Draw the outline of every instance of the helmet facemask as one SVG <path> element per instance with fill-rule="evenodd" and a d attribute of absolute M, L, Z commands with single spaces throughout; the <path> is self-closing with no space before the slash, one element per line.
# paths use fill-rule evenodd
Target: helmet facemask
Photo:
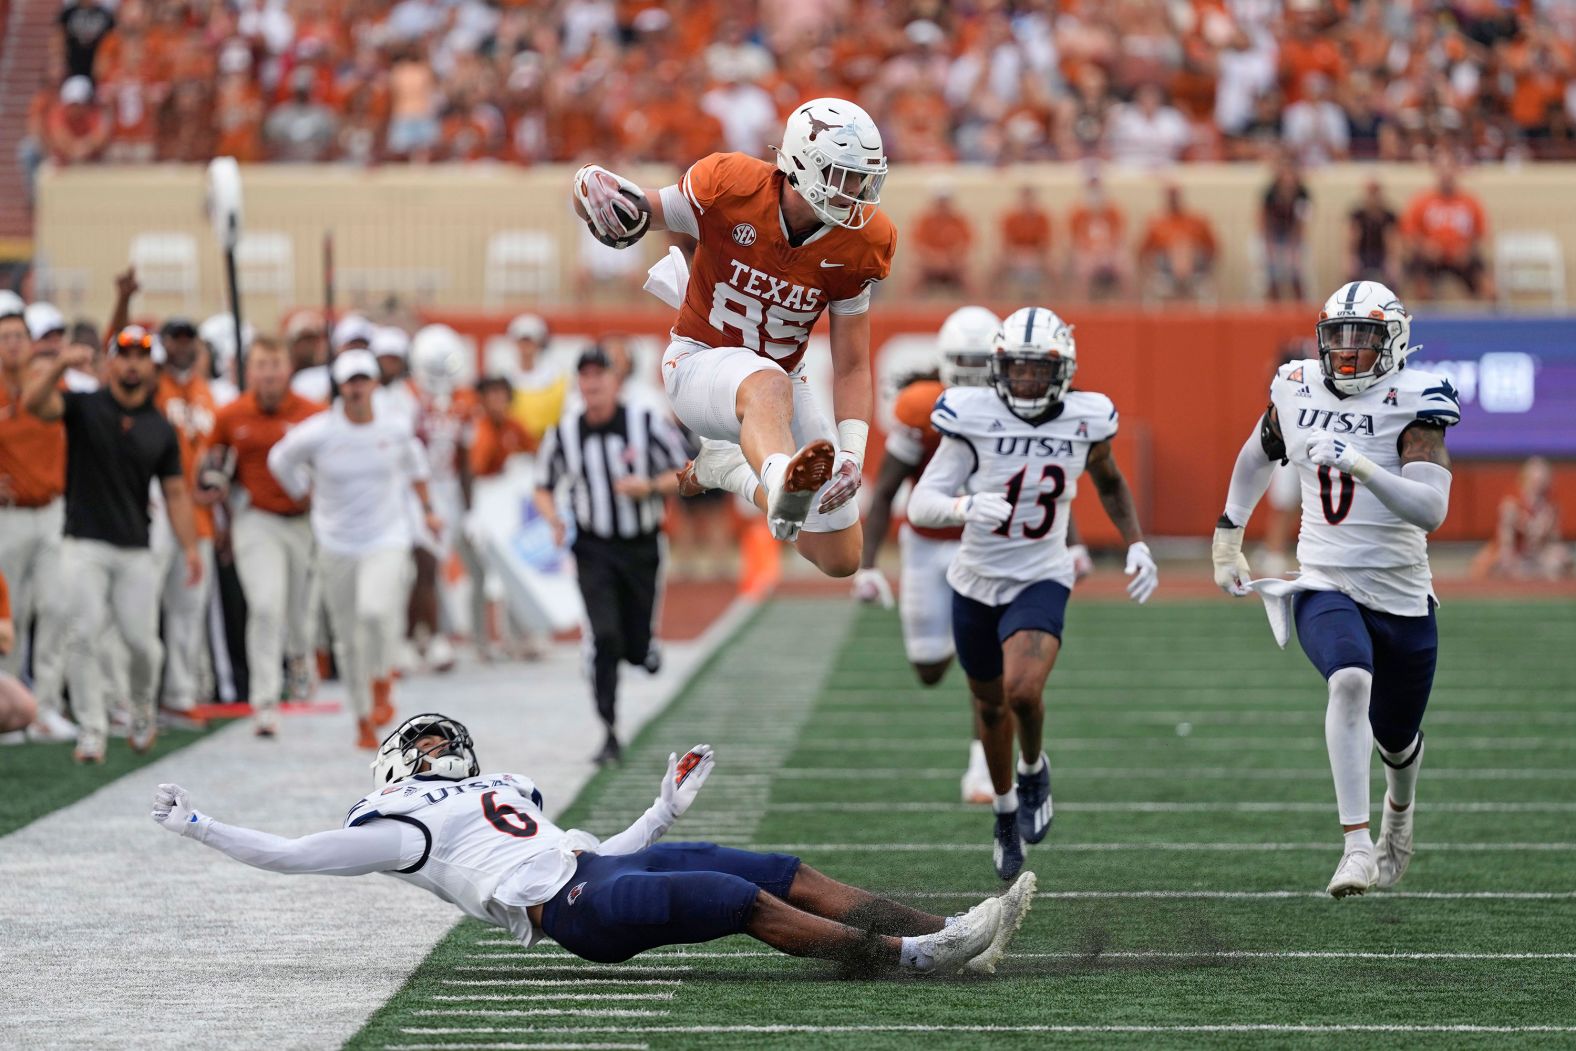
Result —
<path fill-rule="evenodd" d="M 823 222 L 851 229 L 859 229 L 867 225 L 879 206 L 881 192 L 887 173 L 887 166 L 883 159 L 878 168 L 870 167 L 862 170 L 853 166 L 834 162 L 819 153 L 811 159 L 820 162 L 819 179 L 795 176 L 794 186 Z"/>
<path fill-rule="evenodd" d="M 375 785 L 381 786 L 419 774 L 442 779 L 455 780 L 479 775 L 480 769 L 470 732 L 462 723 L 437 713 L 426 713 L 406 720 L 384 740 L 373 763 Z M 441 741 L 418 748 L 418 742 L 428 737 L 437 737 Z"/>
<path fill-rule="evenodd" d="M 1076 370 L 1076 361 L 1053 351 L 1049 353 L 1001 350 L 992 355 L 990 362 L 990 380 L 998 395 L 1014 415 L 1025 420 L 1036 420 L 1045 414 L 1052 405 L 1060 401 L 1068 388 Z"/>
<path fill-rule="evenodd" d="M 1392 323 L 1376 318 L 1338 317 L 1319 322 L 1316 328 L 1321 371 L 1339 393 L 1350 395 L 1359 393 L 1371 387 L 1394 368 Z M 1348 363 L 1338 361 L 1336 355 L 1346 356 L 1350 352 L 1355 352 L 1356 361 Z M 1363 355 L 1370 352 L 1374 355 L 1367 368 L 1363 368 Z"/>
<path fill-rule="evenodd" d="M 940 371 L 940 379 L 948 387 L 988 386 L 992 381 L 992 356 L 987 350 L 977 352 L 950 352 L 944 354 Z"/>

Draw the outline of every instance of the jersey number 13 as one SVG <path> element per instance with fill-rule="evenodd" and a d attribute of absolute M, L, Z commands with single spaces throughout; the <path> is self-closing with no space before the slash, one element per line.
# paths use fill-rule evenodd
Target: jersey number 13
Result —
<path fill-rule="evenodd" d="M 1033 525 L 1021 524 L 1020 534 L 1027 539 L 1041 539 L 1049 533 L 1054 523 L 1057 501 L 1065 490 L 1066 479 L 1064 469 L 1055 464 L 1046 464 L 1042 466 L 1039 483 L 1042 487 L 1049 481 L 1050 488 L 1039 493 L 1035 502 L 1044 510 L 1040 520 Z M 994 530 L 993 534 L 1005 537 L 1010 536 L 1028 469 L 1027 464 L 1007 483 L 1006 496 L 1014 512 Z"/>

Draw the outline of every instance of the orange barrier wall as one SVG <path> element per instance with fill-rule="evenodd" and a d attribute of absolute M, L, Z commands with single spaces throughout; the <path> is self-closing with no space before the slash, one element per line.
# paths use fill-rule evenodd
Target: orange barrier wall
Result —
<path fill-rule="evenodd" d="M 1115 450 L 1137 496 L 1145 530 L 1159 536 L 1208 536 L 1220 512 L 1235 455 L 1266 405 L 1269 380 L 1283 342 L 1312 334 L 1307 309 L 1148 313 L 1135 310 L 1089 309 L 1069 313 L 1080 349 L 1078 385 L 1106 393 L 1115 401 L 1123 421 Z M 1435 536 L 1443 540 L 1483 539 L 1493 534 L 1499 498 L 1514 489 L 1516 463 L 1457 462 L 1449 520 Z M 665 334 L 673 319 L 670 312 L 593 310 L 546 313 L 555 332 L 595 336 L 614 332 Z M 950 308 L 872 312 L 872 345 L 876 352 L 895 335 L 935 332 Z M 1077 501 L 1076 520 L 1091 542 L 1107 546 L 1117 539 L 1092 493 Z M 428 317 L 479 339 L 501 332 L 507 319 L 488 315 L 434 313 Z M 1556 464 L 1556 498 L 1565 508 L 1576 508 L 1576 463 Z M 882 439 L 873 434 L 870 448 L 879 450 Z M 1263 528 L 1260 514 L 1252 532 Z"/>

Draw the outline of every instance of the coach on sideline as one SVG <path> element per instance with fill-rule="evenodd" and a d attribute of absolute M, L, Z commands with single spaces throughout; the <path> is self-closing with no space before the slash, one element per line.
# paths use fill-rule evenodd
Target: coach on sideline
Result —
<path fill-rule="evenodd" d="M 318 546 L 317 569 L 334 639 L 335 656 L 358 722 L 358 746 L 376 750 L 380 741 L 374 729 L 394 720 L 389 691 L 396 642 L 403 625 L 410 581 L 410 550 L 414 540 L 406 493 L 414 491 L 429 529 L 442 529 L 429 500 L 426 454 L 405 420 L 385 417 L 374 411 L 374 396 L 381 374 L 372 352 L 356 348 L 340 352 L 331 369 L 341 396 L 332 408 L 289 430 L 268 454 L 267 465 L 287 495 L 298 501 L 311 496 L 310 523 Z"/>
<path fill-rule="evenodd" d="M 75 343 L 26 379 L 24 405 L 41 420 L 63 419 L 68 441 L 61 584 L 70 594 L 70 621 L 67 634 L 67 675 L 79 728 L 75 758 L 80 762 L 103 762 L 107 739 L 108 713 L 97 650 L 112 618 L 129 651 L 129 684 L 132 709 L 129 743 L 133 751 L 148 751 L 156 738 L 154 700 L 163 654 L 158 634 L 160 588 L 159 566 L 149 546 L 148 489 L 154 476 L 160 480 L 170 526 L 184 557 L 188 587 L 198 582 L 204 569 L 176 431 L 153 403 L 158 374 L 152 359 L 154 337 L 139 326 L 127 326 L 110 338 L 105 387 L 89 393 L 59 390 L 64 371 L 88 364 L 92 350 Z"/>
<path fill-rule="evenodd" d="M 560 483 L 568 483 L 576 527 L 573 543 L 579 585 L 591 630 L 594 699 L 607 733 L 597 763 L 619 761 L 622 751 L 614 729 L 619 662 L 623 661 L 657 671 L 661 661 L 651 639 L 662 551 L 661 536 L 666 497 L 677 492 L 677 471 L 688 461 L 681 437 L 673 423 L 644 405 L 621 403 L 618 381 L 606 352 L 594 346 L 577 359 L 577 381 L 584 409 L 577 415 L 569 413 L 546 433 L 540 452 L 536 507 L 554 530 L 555 541 L 561 546 L 567 529 L 557 513 L 555 494 Z"/>
<path fill-rule="evenodd" d="M 199 488 L 198 502 L 216 502 L 229 492 L 232 517 L 231 546 L 247 606 L 246 649 L 254 733 L 269 738 L 277 732 L 283 666 L 288 663 L 290 695 L 304 700 L 311 686 L 308 656 L 314 615 L 309 605 L 313 542 L 306 504 L 288 495 L 267 467 L 270 452 L 296 424 L 325 411 L 325 406 L 291 391 L 291 363 L 286 348 L 270 338 L 257 337 L 246 356 L 246 392 L 218 411 L 207 458 L 208 472 L 217 471 L 216 486 Z"/>

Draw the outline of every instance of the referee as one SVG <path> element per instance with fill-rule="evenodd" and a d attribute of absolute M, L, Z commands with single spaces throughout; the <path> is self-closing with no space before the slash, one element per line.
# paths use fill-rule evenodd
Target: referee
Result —
<path fill-rule="evenodd" d="M 595 346 L 582 353 L 575 368 L 583 409 L 566 414 L 544 437 L 538 462 L 546 466 L 535 494 L 535 503 L 561 545 L 567 530 L 557 511 L 555 495 L 561 484 L 567 484 L 575 521 L 574 551 L 578 580 L 591 628 L 593 691 L 598 713 L 606 728 L 606 741 L 595 762 L 602 764 L 619 761 L 622 752 L 614 729 L 619 662 L 623 661 L 657 671 L 661 662 L 651 636 L 662 554 L 660 537 L 666 497 L 677 492 L 677 471 L 687 462 L 682 440 L 673 422 L 644 406 L 620 401 L 620 383 L 604 350 Z"/>

